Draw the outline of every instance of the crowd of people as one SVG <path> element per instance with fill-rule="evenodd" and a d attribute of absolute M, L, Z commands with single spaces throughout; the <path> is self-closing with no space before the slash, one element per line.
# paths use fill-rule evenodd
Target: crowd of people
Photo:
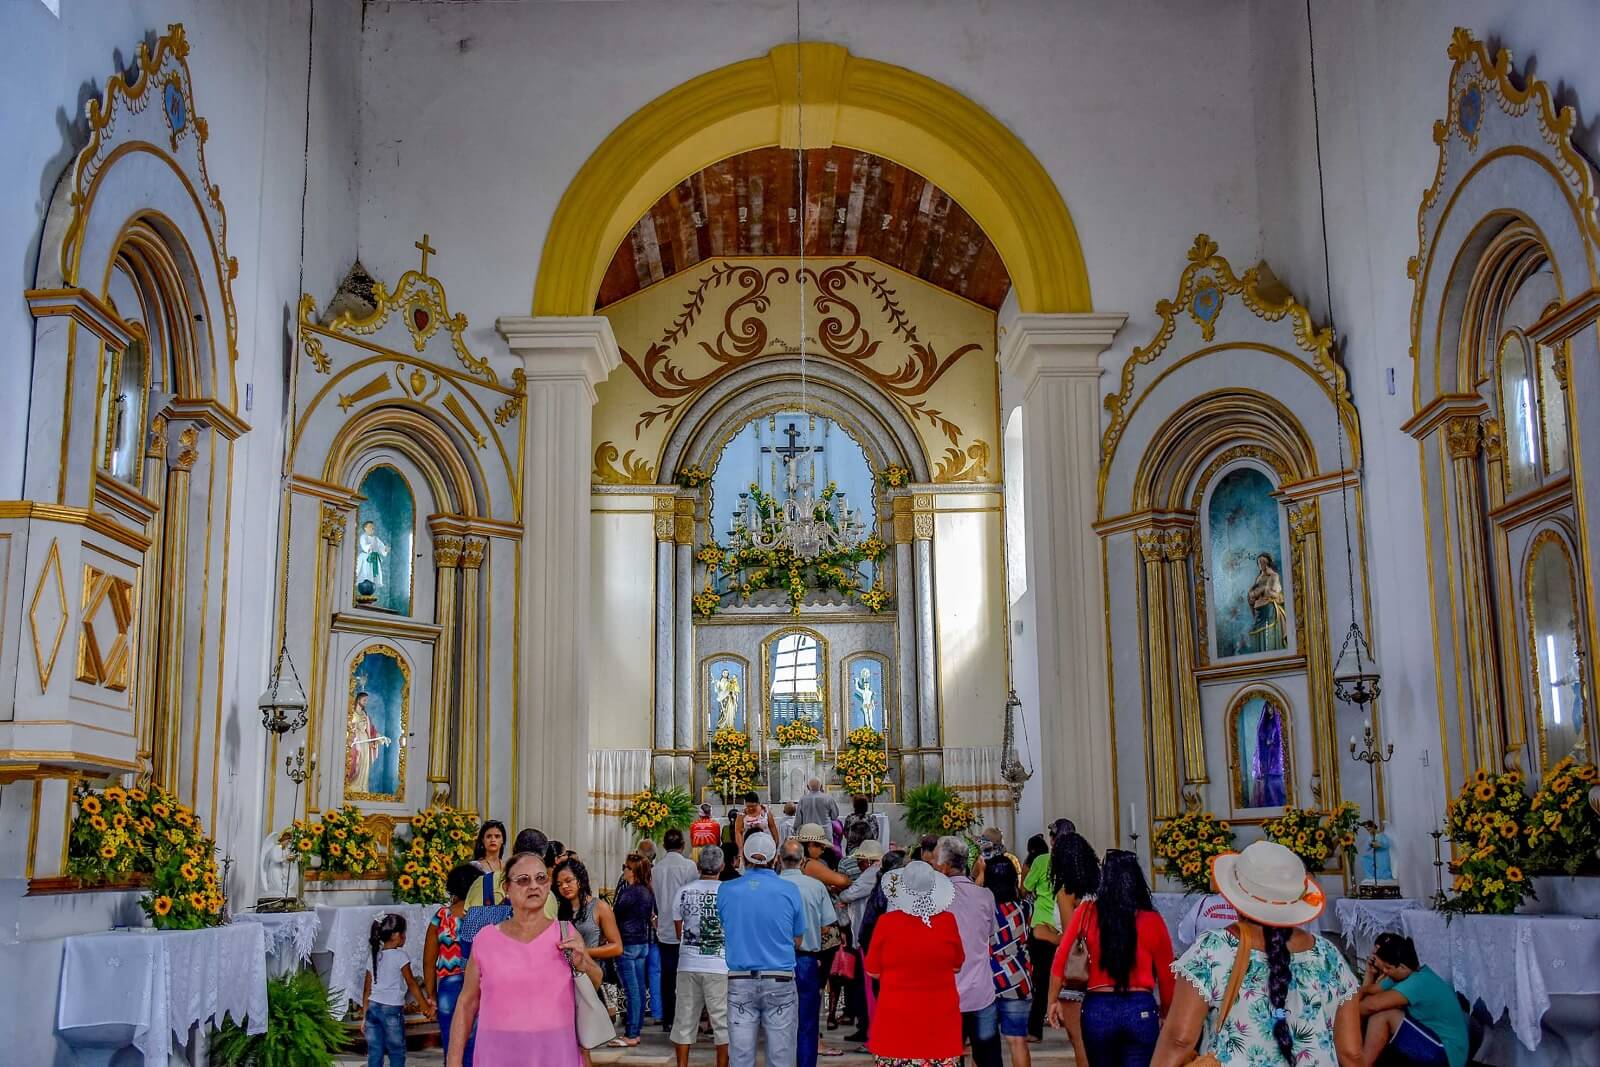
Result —
<path fill-rule="evenodd" d="M 706 806 L 688 832 L 674 829 L 628 853 L 617 885 L 597 893 L 582 858 L 538 830 L 522 829 L 506 852 L 507 830 L 496 820 L 482 825 L 472 862 L 449 873 L 449 895 L 427 928 L 421 977 L 406 963 L 404 919 L 391 913 L 374 924 L 365 1004 L 369 1067 L 405 1063 L 403 1014 L 409 1001 L 439 1022 L 448 1067 L 580 1067 L 590 1060 L 578 1037 L 580 1002 L 612 1000 L 616 1048 L 638 1045 L 648 1017 L 669 1034 L 681 1067 L 698 1041 L 710 1040 L 718 1067 L 755 1067 L 759 1050 L 770 1067 L 808 1067 L 858 1046 L 883 1067 L 950 1067 L 968 1057 L 976 1067 L 1028 1066 L 1046 1025 L 1065 1030 L 1079 1064 L 1094 1067 L 1178 1067 L 1206 1054 L 1223 1067 L 1407 1067 L 1465 1067 L 1468 1053 L 1466 1019 L 1451 987 L 1419 963 L 1414 946 L 1400 935 L 1381 936 L 1360 980 L 1334 945 L 1304 929 L 1324 909 L 1323 893 L 1293 852 L 1266 841 L 1214 859 L 1212 920 L 1178 959 L 1136 854 L 1109 848 L 1102 857 L 1066 818 L 1030 839 L 1020 860 L 992 827 L 975 838 L 926 836 L 905 849 L 879 839 L 881 825 L 859 797 L 845 819 L 815 781 L 793 811 L 780 816 L 752 794 L 722 822 Z"/>

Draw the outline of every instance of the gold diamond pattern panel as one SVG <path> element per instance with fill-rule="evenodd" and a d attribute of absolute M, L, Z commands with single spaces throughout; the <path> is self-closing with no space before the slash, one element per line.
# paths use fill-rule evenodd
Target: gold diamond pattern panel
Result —
<path fill-rule="evenodd" d="M 77 680 L 120 692 L 128 688 L 133 658 L 132 637 L 135 601 L 134 589 L 130 582 L 86 564 L 83 575 L 83 612 L 77 659 Z"/>

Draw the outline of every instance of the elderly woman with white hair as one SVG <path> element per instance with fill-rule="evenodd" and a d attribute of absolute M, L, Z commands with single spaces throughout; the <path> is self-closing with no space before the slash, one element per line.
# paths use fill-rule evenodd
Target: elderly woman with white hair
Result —
<path fill-rule="evenodd" d="M 866 971 L 880 982 L 875 1009 L 871 1022 L 868 1047 L 879 1065 L 926 1065 L 930 1067 L 952 1067 L 961 1060 L 963 1040 L 956 976 L 965 958 L 960 932 L 950 909 L 956 893 L 950 879 L 925 862 L 913 861 L 883 876 L 882 887 L 889 909 L 876 922 L 866 958 Z"/>

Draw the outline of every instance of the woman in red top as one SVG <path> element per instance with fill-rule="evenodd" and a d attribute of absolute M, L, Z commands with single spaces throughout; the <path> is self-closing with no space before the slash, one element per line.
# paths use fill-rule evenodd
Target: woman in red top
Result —
<path fill-rule="evenodd" d="M 1082 1006 L 1082 1034 L 1088 1061 L 1096 1067 L 1148 1067 L 1159 1037 L 1161 1022 L 1174 997 L 1173 952 L 1165 922 L 1155 910 L 1137 856 L 1124 850 L 1107 850 L 1097 897 L 1076 907 L 1061 944 L 1072 947 L 1082 935 L 1089 953 L 1088 987 Z M 1058 997 L 1070 951 L 1058 952 L 1052 966 L 1049 1013 L 1052 1025 L 1061 1026 L 1061 1009 Z"/>
<path fill-rule="evenodd" d="M 871 1019 L 868 1047 L 879 1065 L 953 1067 L 960 1061 L 963 1046 L 962 1021 L 955 979 L 965 955 L 956 921 L 949 911 L 955 892 L 950 880 L 923 861 L 914 861 L 885 875 L 883 889 L 889 908 L 874 925 L 865 963 L 867 972 L 879 981 L 876 1008 Z"/>

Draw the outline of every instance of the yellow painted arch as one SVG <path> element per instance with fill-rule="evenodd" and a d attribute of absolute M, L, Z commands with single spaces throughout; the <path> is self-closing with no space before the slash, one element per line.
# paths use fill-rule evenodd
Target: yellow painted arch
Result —
<path fill-rule="evenodd" d="M 590 315 L 609 262 L 627 233 L 665 191 L 704 167 L 745 151 L 769 146 L 795 147 L 800 143 L 796 64 L 803 68 L 805 148 L 844 146 L 883 156 L 920 174 L 945 190 L 977 221 L 995 245 L 1008 270 L 1023 312 L 1086 312 L 1092 310 L 1089 279 L 1074 224 L 1053 181 L 1027 147 L 989 113 L 955 90 L 904 68 L 853 56 L 841 45 L 809 42 L 775 48 L 768 55 L 712 70 L 661 95 L 628 118 L 602 142 L 573 179 L 557 207 L 542 253 L 532 307 L 535 315 Z"/>

